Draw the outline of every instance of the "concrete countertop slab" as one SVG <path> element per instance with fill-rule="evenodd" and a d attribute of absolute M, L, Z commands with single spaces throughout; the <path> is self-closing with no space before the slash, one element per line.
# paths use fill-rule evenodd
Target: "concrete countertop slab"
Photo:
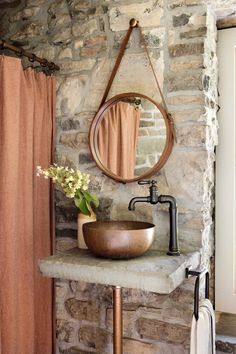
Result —
<path fill-rule="evenodd" d="M 137 258 L 126 260 L 114 260 L 99 258 L 93 255 L 90 251 L 74 248 L 70 250 L 39 260 L 39 269 L 43 276 L 53 278 L 58 278 L 70 280 L 81 281 L 92 283 L 138 289 L 163 294 L 169 294 L 179 286 L 185 280 L 185 268 L 191 266 L 196 269 L 200 262 L 200 256 L 199 252 L 187 254 L 176 257 L 168 256 L 163 252 L 151 250 L 147 252 L 142 256 Z"/>

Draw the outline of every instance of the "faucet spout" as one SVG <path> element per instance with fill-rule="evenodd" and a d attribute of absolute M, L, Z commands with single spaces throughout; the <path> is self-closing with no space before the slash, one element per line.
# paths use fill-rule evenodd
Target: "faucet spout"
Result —
<path fill-rule="evenodd" d="M 162 195 L 158 196 L 158 191 L 155 180 L 151 181 L 139 181 L 138 183 L 141 185 L 148 184 L 150 185 L 149 189 L 150 195 L 146 197 L 135 197 L 130 200 L 128 207 L 129 210 L 135 210 L 135 204 L 138 202 L 145 202 L 154 205 L 158 203 L 169 203 L 169 216 L 170 226 L 169 249 L 167 254 L 171 256 L 180 256 L 180 252 L 178 242 L 178 212 L 176 200 L 173 196 L 167 195 Z"/>
<path fill-rule="evenodd" d="M 131 199 L 129 203 L 128 208 L 130 211 L 134 211 L 135 209 L 135 204 L 138 202 L 145 202 L 150 203 L 150 196 L 146 196 L 148 197 L 135 197 Z"/>

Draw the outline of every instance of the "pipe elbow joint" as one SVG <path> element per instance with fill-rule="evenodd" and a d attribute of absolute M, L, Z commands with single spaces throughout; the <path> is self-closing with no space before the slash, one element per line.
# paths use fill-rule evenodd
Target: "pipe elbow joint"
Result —
<path fill-rule="evenodd" d="M 173 209 L 177 209 L 177 204 L 176 200 L 173 196 L 167 195 L 160 195 L 158 199 L 158 202 L 163 203 L 169 203 L 171 208 Z"/>

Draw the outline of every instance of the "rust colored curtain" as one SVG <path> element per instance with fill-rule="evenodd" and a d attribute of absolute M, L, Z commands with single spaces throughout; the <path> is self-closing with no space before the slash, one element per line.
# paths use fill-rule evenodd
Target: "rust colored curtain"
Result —
<path fill-rule="evenodd" d="M 98 147 L 100 158 L 100 160 L 105 167 L 115 174 L 125 179 L 134 178 L 134 172 L 136 160 L 136 149 L 140 116 L 140 110 L 136 110 L 133 106 L 125 102 L 118 102 L 111 107 L 105 114 L 98 131 Z"/>
<path fill-rule="evenodd" d="M 4 56 L 0 56 L 0 277 L 1 281 L 0 292 L 0 354 L 52 354 L 52 281 L 41 276 L 38 271 L 37 260 L 51 254 L 52 240 L 50 222 L 50 183 L 35 176 L 36 164 L 46 167 L 51 163 L 52 149 L 52 139 L 55 98 L 55 87 L 54 78 L 46 76 L 42 73 L 36 73 L 31 69 L 23 70 L 19 59 Z"/>

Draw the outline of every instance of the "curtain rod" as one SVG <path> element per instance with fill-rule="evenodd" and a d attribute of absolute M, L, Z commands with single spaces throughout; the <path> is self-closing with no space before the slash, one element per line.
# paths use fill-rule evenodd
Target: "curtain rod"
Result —
<path fill-rule="evenodd" d="M 32 62 L 36 61 L 39 62 L 42 67 L 47 67 L 51 70 L 60 70 L 59 66 L 52 62 L 50 62 L 46 59 L 37 57 L 35 54 L 28 52 L 21 48 L 15 46 L 5 41 L 0 39 L 0 49 L 8 49 L 15 52 L 19 57 L 24 56 L 25 56 L 30 60 L 28 61 Z"/>

